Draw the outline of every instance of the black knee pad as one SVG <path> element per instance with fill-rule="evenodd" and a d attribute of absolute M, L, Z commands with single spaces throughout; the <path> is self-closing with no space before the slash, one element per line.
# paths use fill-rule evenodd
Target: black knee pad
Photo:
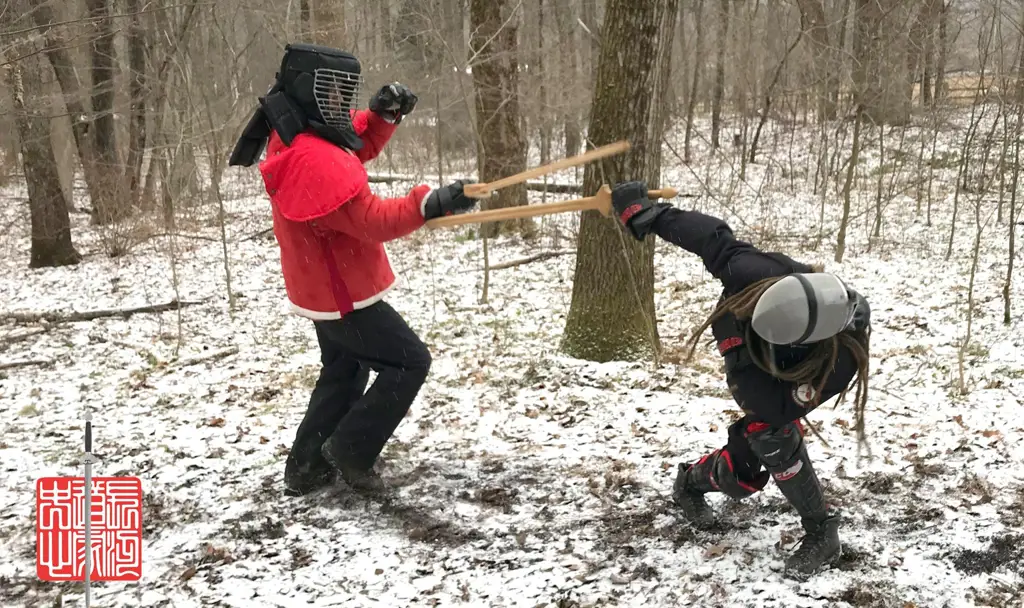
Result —
<path fill-rule="evenodd" d="M 750 423 L 747 428 L 747 439 L 752 450 L 769 470 L 775 470 L 788 465 L 798 456 L 803 443 L 802 430 L 796 422 L 791 422 L 781 427 L 771 427 L 763 423 Z"/>

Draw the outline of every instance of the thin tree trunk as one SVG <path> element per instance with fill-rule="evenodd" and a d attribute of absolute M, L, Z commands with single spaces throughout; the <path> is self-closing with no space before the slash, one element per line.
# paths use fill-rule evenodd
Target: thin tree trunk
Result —
<path fill-rule="evenodd" d="M 1017 113 L 1015 126 L 1013 171 L 1011 183 L 1008 224 L 1008 265 L 1002 292 L 1004 303 L 1004 324 L 1009 325 L 1011 321 L 1011 309 L 1012 305 L 1011 290 L 1015 256 L 1015 234 L 1017 227 L 1017 192 L 1020 169 L 1020 152 L 1021 124 L 1024 119 L 1024 104 L 1019 103 L 1023 94 L 1018 93 Z"/>
<path fill-rule="evenodd" d="M 719 26 L 717 40 L 715 77 L 712 101 L 712 130 L 711 139 L 712 147 L 717 149 L 720 145 L 721 116 L 725 85 L 725 70 L 726 50 L 728 45 L 730 13 L 729 0 L 720 0 L 719 15 Z"/>
<path fill-rule="evenodd" d="M 536 60 L 536 71 L 539 84 L 538 96 L 540 108 L 539 117 L 539 135 L 540 143 L 539 147 L 540 161 L 543 165 L 551 161 L 551 124 L 547 117 L 550 111 L 550 107 L 548 102 L 546 85 L 547 75 L 545 68 L 544 27 L 544 0 L 538 0 L 538 13 L 537 34 L 538 38 Z"/>
<path fill-rule="evenodd" d="M 570 87 L 577 86 L 580 81 L 580 29 L 576 21 L 576 17 L 573 13 L 571 3 L 567 0 L 559 0 L 554 3 L 555 17 L 562 46 L 563 66 L 568 66 L 567 73 L 563 73 L 562 85 Z M 568 157 L 579 154 L 582 144 L 577 110 L 564 102 L 560 102 L 559 106 L 562 117 L 564 144 L 564 156 Z"/>
<path fill-rule="evenodd" d="M 854 7 L 853 0 L 844 0 L 842 11 L 840 18 L 840 28 L 837 45 L 831 54 L 833 66 L 837 81 L 835 88 L 832 92 L 833 96 L 833 103 L 837 110 L 837 116 L 840 96 L 840 84 L 843 80 L 842 76 L 845 72 L 845 67 L 848 56 L 846 51 L 847 39 L 851 10 Z"/>
<path fill-rule="evenodd" d="M 945 73 L 948 49 L 947 35 L 948 15 L 952 0 L 936 0 L 942 4 L 939 13 L 938 50 L 938 57 L 935 72 L 933 103 L 938 102 L 944 99 L 946 94 L 945 81 Z"/>
<path fill-rule="evenodd" d="M 140 184 L 143 158 L 146 142 L 146 53 L 146 30 L 141 13 L 142 0 L 127 0 L 128 12 L 134 13 L 128 37 L 130 106 L 129 147 L 124 181 L 130 194 L 132 204 L 137 206 L 141 192 Z"/>
<path fill-rule="evenodd" d="M 846 239 L 851 211 L 851 198 L 853 182 L 859 158 L 860 148 L 860 135 L 864 112 L 862 107 L 858 105 L 856 112 L 851 153 L 843 189 L 843 213 L 838 233 L 836 250 L 834 259 L 837 264 L 842 262 L 846 247 Z"/>
<path fill-rule="evenodd" d="M 63 266 L 77 264 L 82 258 L 72 244 L 69 213 L 61 187 L 56 161 L 50 142 L 50 120 L 47 115 L 46 104 L 42 103 L 45 96 L 41 71 L 45 66 L 36 56 L 9 64 L 9 83 L 14 103 L 15 117 L 29 198 L 31 233 L 30 268 Z M 26 64 L 32 68 L 31 76 L 24 74 Z"/>
<path fill-rule="evenodd" d="M 879 125 L 879 148 L 878 175 L 876 187 L 875 216 L 873 226 L 869 240 L 868 252 L 870 252 L 874 242 L 880 235 L 882 220 L 882 210 L 883 186 L 885 171 L 885 125 Z"/>
<path fill-rule="evenodd" d="M 128 216 L 130 210 L 124 202 L 125 191 L 120 177 L 125 174 L 119 158 L 114 125 L 114 72 L 116 64 L 114 53 L 112 23 L 108 4 L 110 0 L 87 0 L 86 5 L 94 30 L 91 46 L 92 101 L 93 121 L 91 131 L 95 147 L 95 160 L 97 169 L 102 181 L 98 199 L 93 202 L 93 224 L 106 225 L 120 220 Z"/>
<path fill-rule="evenodd" d="M 695 51 L 692 55 L 693 67 L 692 83 L 690 89 L 686 115 L 686 121 L 684 151 L 684 163 L 691 163 L 691 142 L 695 110 L 699 96 L 700 77 L 704 67 L 704 38 L 703 15 L 704 0 L 697 0 L 694 22 L 696 31 Z"/>
<path fill-rule="evenodd" d="M 926 0 L 926 6 L 923 10 L 927 11 L 927 17 L 926 26 L 924 31 L 922 75 L 920 89 L 922 106 L 930 106 L 933 102 L 933 79 L 935 67 L 936 33 L 936 22 L 941 6 L 942 0 Z"/>
<path fill-rule="evenodd" d="M 997 171 L 999 175 L 999 189 L 997 213 L 997 224 L 1002 224 L 1006 189 L 1006 175 L 1007 171 L 1006 162 L 1007 155 L 1010 138 L 1009 119 L 1009 113 L 1002 113 L 1002 140 L 1000 148 L 1000 155 L 997 167 Z"/>
<path fill-rule="evenodd" d="M 668 128 L 673 107 L 675 107 L 671 78 L 672 74 L 672 54 L 675 37 L 676 25 L 679 15 L 680 0 L 665 0 L 665 11 L 662 16 L 661 33 L 659 39 L 659 46 L 658 63 L 656 70 L 658 76 L 657 89 L 654 97 L 662 101 L 657 105 L 653 123 L 654 130 L 650 135 L 651 141 L 660 142 L 653 146 L 652 154 L 656 157 L 651 161 L 660 168 L 661 164 L 661 147 L 660 143 Z"/>
<path fill-rule="evenodd" d="M 581 218 L 572 300 L 561 348 L 571 356 L 593 361 L 657 359 L 660 350 L 653 299 L 653 238 L 640 243 L 624 232 L 616 221 L 589 210 Z M 651 123 L 656 117 L 653 96 L 634 94 L 638 90 L 656 90 L 659 78 L 657 62 L 662 19 L 666 6 L 666 1 L 608 0 L 602 34 L 602 45 L 589 131 L 591 143 L 596 147 L 624 138 L 634 144 L 630 152 L 586 165 L 583 190 L 594 193 L 601 184 L 612 184 L 629 179 L 644 179 L 652 189 L 659 183 L 660 167 L 653 165 L 655 147 L 660 147 L 660 138 L 651 142 Z"/>

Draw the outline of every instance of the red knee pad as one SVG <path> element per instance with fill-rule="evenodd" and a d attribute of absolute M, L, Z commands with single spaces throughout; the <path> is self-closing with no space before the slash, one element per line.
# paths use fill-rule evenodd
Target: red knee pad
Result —
<path fill-rule="evenodd" d="M 736 475 L 731 456 L 726 448 L 712 454 L 716 459 L 711 482 L 723 493 L 735 499 L 741 499 L 756 493 L 764 488 L 770 476 L 767 471 L 762 471 L 751 481 L 742 480 Z"/>

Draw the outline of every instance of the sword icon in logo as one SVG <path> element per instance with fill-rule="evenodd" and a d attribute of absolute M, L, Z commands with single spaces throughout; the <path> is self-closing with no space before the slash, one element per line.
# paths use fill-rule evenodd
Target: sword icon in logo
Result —
<path fill-rule="evenodd" d="M 92 449 L 92 439 L 91 414 L 87 409 L 84 416 L 85 424 L 85 451 L 83 460 L 85 469 L 84 476 L 84 538 L 85 556 L 84 573 L 85 607 L 89 608 L 91 603 L 91 592 L 90 585 L 92 562 L 91 524 L 92 513 L 91 500 L 91 477 L 93 460 Z"/>

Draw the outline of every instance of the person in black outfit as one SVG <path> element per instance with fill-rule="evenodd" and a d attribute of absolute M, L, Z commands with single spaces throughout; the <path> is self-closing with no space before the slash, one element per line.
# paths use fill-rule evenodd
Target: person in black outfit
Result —
<path fill-rule="evenodd" d="M 863 441 L 863 414 L 867 396 L 870 324 L 870 308 L 865 298 L 833 274 L 820 272 L 783 254 L 763 251 L 735 237 L 727 222 L 699 212 L 680 210 L 667 203 L 652 203 L 643 182 L 618 183 L 611 194 L 617 217 L 638 241 L 651 233 L 701 257 L 707 270 L 723 284 L 723 292 L 712 314 L 693 335 L 689 345 L 691 358 L 700 337 L 710 326 L 722 358 L 729 389 L 744 415 L 729 426 L 727 444 L 694 462 L 680 465 L 673 489 L 673 499 L 687 519 L 699 528 L 709 528 L 715 517 L 703 494 L 717 491 L 739 500 L 763 489 L 771 477 L 799 515 L 806 534 L 797 550 L 786 561 L 786 574 L 803 579 L 841 555 L 838 511 L 829 505 L 808 454 L 799 419 L 838 394 L 841 400 L 857 376 L 855 403 L 858 434 Z"/>

